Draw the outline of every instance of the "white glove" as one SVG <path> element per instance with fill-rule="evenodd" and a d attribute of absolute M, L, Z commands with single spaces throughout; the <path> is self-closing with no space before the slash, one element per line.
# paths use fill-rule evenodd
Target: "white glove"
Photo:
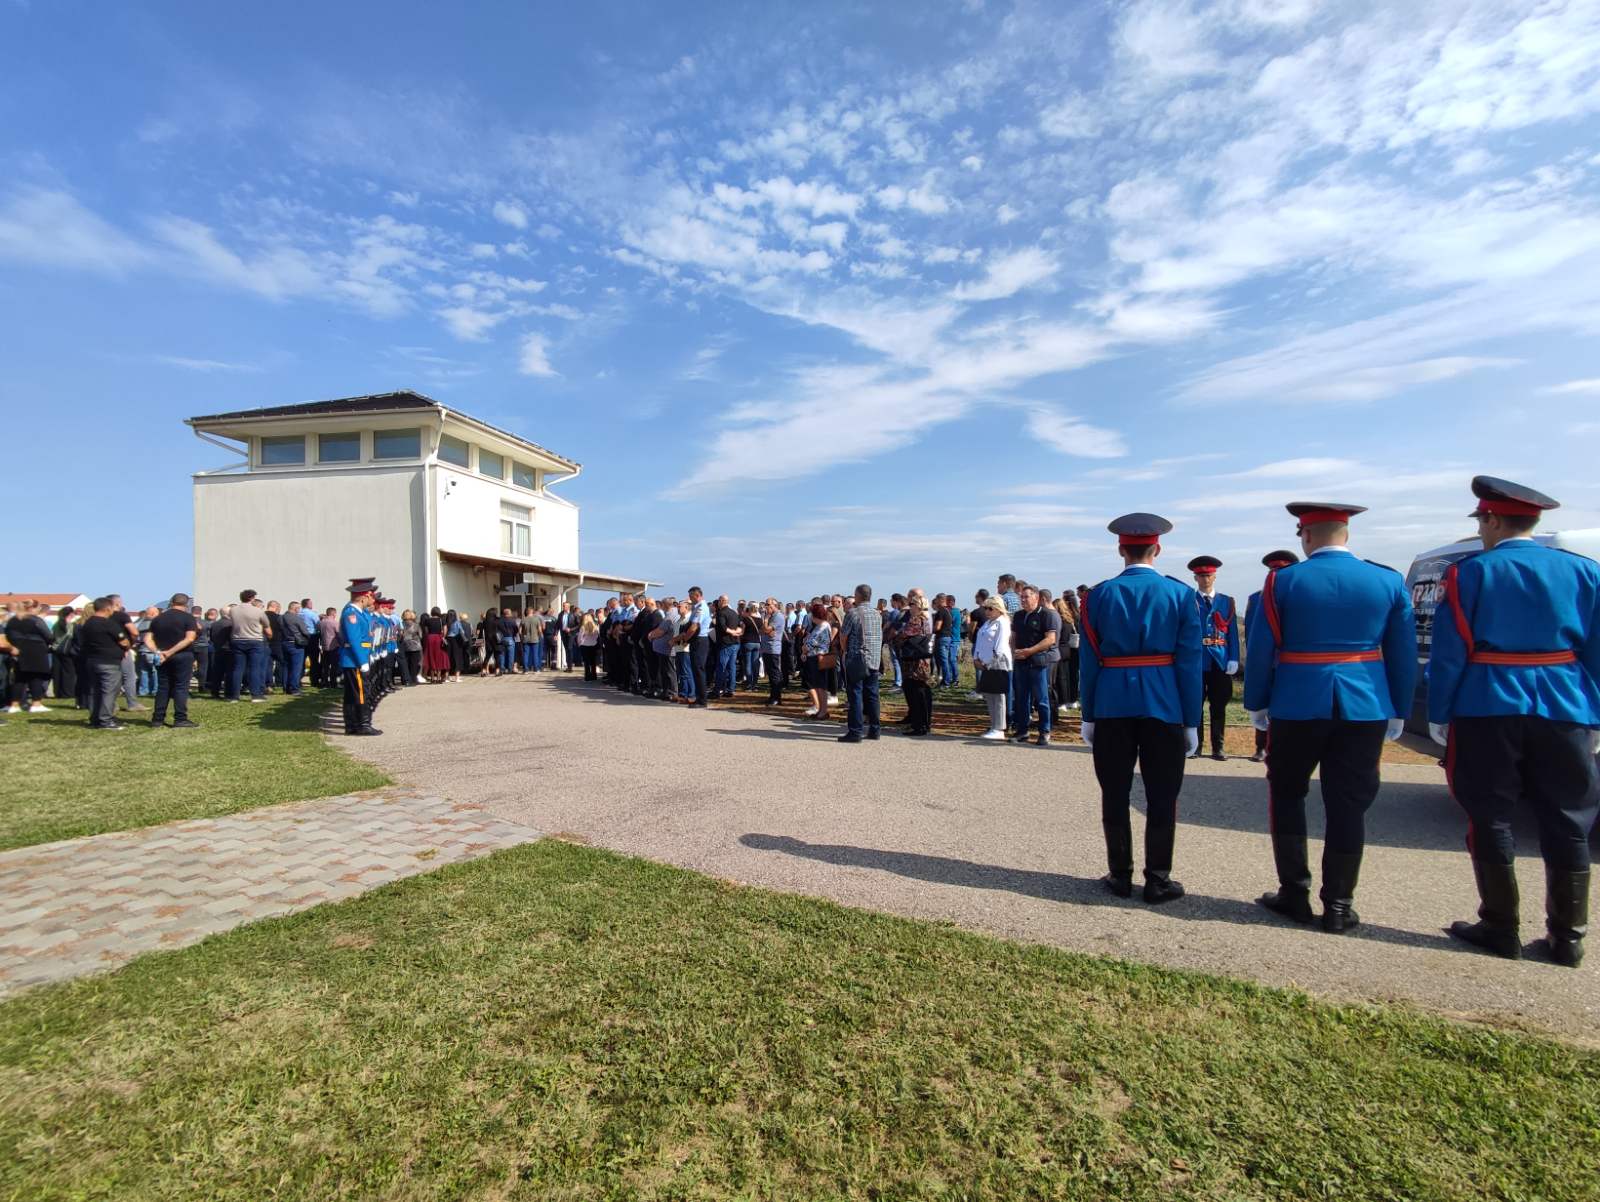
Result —
<path fill-rule="evenodd" d="M 1448 746 L 1449 724 L 1428 723 L 1430 737 L 1441 746 Z"/>
<path fill-rule="evenodd" d="M 1185 728 L 1185 747 L 1186 755 L 1193 755 L 1198 751 L 1199 743 L 1199 731 L 1197 727 Z"/>
<path fill-rule="evenodd" d="M 1591 755 L 1600 755 L 1600 730 L 1589 730 L 1589 743 Z"/>
<path fill-rule="evenodd" d="M 1080 728 L 1080 733 L 1083 740 L 1086 745 L 1092 748 L 1094 735 L 1094 728 L 1095 724 L 1092 722 L 1082 722 Z"/>
<path fill-rule="evenodd" d="M 1239 663 L 1235 660 L 1230 660 L 1225 666 L 1225 674 L 1231 676 L 1235 675 L 1239 668 Z"/>
<path fill-rule="evenodd" d="M 1392 742 L 1398 740 L 1401 735 L 1404 731 L 1404 718 L 1393 718 L 1388 720 L 1388 724 L 1386 734 L 1386 741 Z"/>
<path fill-rule="evenodd" d="M 369 664 L 364 663 L 359 666 L 359 671 L 364 674 L 369 672 Z"/>
<path fill-rule="evenodd" d="M 1258 710 L 1254 711 L 1245 711 L 1254 729 L 1261 732 L 1267 732 L 1270 724 L 1270 715 L 1268 710 Z"/>

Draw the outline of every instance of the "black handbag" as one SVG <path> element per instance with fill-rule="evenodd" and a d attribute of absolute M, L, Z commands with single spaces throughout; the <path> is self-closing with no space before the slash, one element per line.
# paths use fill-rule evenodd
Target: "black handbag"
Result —
<path fill-rule="evenodd" d="M 1008 673 L 1002 670 L 990 668 L 986 668 L 981 673 L 977 682 L 977 691 L 981 694 L 1004 694 L 1008 692 Z"/>

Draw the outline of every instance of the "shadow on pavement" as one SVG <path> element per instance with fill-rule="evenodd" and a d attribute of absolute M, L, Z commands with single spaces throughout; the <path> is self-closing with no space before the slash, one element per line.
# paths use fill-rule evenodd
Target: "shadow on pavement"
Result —
<path fill-rule="evenodd" d="M 839 866 L 865 868 L 932 883 L 1008 892 L 1045 901 L 1126 908 L 1144 906 L 1143 901 L 1114 898 L 1096 879 L 1013 868 L 948 857 L 836 844 L 817 844 L 784 835 L 748 833 L 740 836 L 739 843 L 754 850 L 776 852 Z M 1254 902 L 1188 892 L 1183 899 L 1157 908 L 1160 915 L 1186 921 L 1222 921 L 1248 925 L 1296 926 L 1274 916 Z M 1442 933 L 1429 934 L 1365 923 L 1345 937 L 1420 948 L 1461 948 Z M 1316 926 L 1305 928 L 1306 937 L 1328 937 Z M 1263 889 L 1273 887 L 1270 879 L 1264 879 Z M 1270 878 L 1270 863 L 1264 877 Z"/>

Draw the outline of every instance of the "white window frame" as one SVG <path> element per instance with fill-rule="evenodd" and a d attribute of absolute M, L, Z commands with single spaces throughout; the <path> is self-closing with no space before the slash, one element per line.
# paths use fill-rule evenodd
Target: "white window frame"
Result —
<path fill-rule="evenodd" d="M 502 553 L 523 558 L 531 558 L 533 511 L 532 507 L 517 505 L 502 500 L 500 507 L 500 544 Z"/>

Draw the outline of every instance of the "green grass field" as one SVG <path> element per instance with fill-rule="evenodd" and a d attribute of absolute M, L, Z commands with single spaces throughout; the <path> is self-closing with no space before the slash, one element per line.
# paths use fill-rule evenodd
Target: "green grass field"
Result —
<path fill-rule="evenodd" d="M 337 694 L 312 691 L 293 698 L 273 695 L 265 705 L 194 700 L 190 716 L 202 725 L 194 731 L 150 728 L 147 713 L 118 714 L 128 728 L 119 732 L 88 730 L 85 714 L 66 703 L 50 701 L 50 714 L 10 716 L 0 731 L 0 850 L 181 819 L 217 816 L 266 805 L 331 795 L 388 783 L 378 770 L 351 760 L 320 737 L 320 715 L 337 701 Z"/>
<path fill-rule="evenodd" d="M 1600 1057 L 1567 1046 L 1383 1009 L 1324 1006 L 1293 993 L 1019 945 L 747 887 L 548 840 L 139 961 L 115 975 L 39 990 L 0 1006 L 0 1198 L 51 1199 L 817 1198 L 1442 1199 L 1594 1199 L 1600 1151 Z"/>

